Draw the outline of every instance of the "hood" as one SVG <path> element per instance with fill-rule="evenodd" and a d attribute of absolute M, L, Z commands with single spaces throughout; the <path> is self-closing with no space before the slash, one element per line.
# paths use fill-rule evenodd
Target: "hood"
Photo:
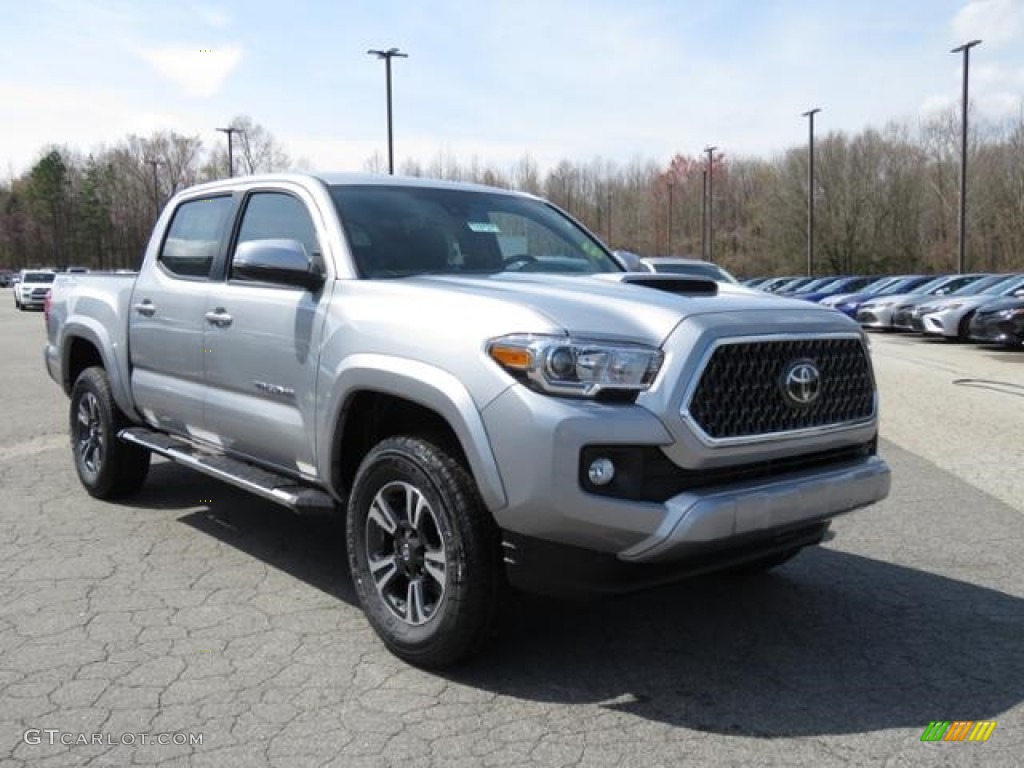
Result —
<path fill-rule="evenodd" d="M 717 295 L 682 295 L 645 284 L 624 282 L 628 274 L 572 276 L 568 275 L 502 273 L 488 276 L 423 275 L 392 281 L 392 289 L 403 284 L 415 289 L 415 298 L 410 293 L 410 300 L 422 305 L 435 304 L 451 317 L 452 307 L 462 306 L 468 312 L 473 305 L 499 302 L 508 305 L 508 314 L 513 315 L 529 310 L 558 329 L 582 335 L 638 341 L 659 346 L 677 325 L 689 317 L 702 314 L 754 310 L 795 311 L 837 314 L 831 310 L 747 289 L 718 286 Z M 542 327 L 517 329 L 523 332 L 543 332 Z M 493 308 L 486 310 L 480 306 L 482 316 L 493 316 Z M 647 283 L 654 275 L 642 275 Z"/>
<path fill-rule="evenodd" d="M 938 298 L 932 301 L 922 302 L 920 306 L 926 306 L 933 308 L 937 311 L 941 311 L 955 304 L 959 306 L 976 307 L 989 303 L 996 297 L 989 295 L 971 295 L 959 297 L 952 296 Z"/>

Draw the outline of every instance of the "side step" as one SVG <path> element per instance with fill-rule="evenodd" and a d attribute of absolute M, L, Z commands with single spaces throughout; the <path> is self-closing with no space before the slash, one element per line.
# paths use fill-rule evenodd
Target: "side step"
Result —
<path fill-rule="evenodd" d="M 140 446 L 176 462 L 282 505 L 301 515 L 322 515 L 335 513 L 337 505 L 334 499 L 324 491 L 298 483 L 293 479 L 229 457 L 202 449 L 182 439 L 141 427 L 134 427 L 120 430 L 118 436 L 122 441 Z"/>

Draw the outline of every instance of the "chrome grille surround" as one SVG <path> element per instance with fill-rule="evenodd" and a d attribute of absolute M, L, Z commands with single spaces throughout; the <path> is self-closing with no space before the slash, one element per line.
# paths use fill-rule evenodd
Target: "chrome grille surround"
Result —
<path fill-rule="evenodd" d="M 688 387 L 682 402 L 681 417 L 703 443 L 713 447 L 802 437 L 864 425 L 875 419 L 877 412 L 877 395 L 869 355 L 861 335 L 854 333 L 796 334 L 749 336 L 717 339 L 707 350 L 698 368 L 699 373 Z M 791 364 L 800 360 L 811 360 L 821 373 L 821 396 L 810 406 L 797 406 L 787 401 L 779 382 Z"/>

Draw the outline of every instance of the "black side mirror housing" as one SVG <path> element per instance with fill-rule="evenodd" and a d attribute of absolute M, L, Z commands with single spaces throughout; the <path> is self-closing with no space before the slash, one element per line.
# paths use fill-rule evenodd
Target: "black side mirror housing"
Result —
<path fill-rule="evenodd" d="M 253 281 L 285 284 L 304 288 L 311 291 L 317 291 L 324 283 L 326 278 L 320 266 L 310 256 L 301 242 L 289 239 L 265 239 L 245 242 L 238 245 L 232 264 L 232 272 L 234 276 Z"/>

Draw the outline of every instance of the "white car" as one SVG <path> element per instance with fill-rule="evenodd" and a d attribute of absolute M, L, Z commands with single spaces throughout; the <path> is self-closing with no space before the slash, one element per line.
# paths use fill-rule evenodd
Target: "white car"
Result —
<path fill-rule="evenodd" d="M 1024 296 L 1024 274 L 1014 274 L 974 295 L 952 296 L 931 301 L 920 307 L 920 320 L 915 319 L 915 330 L 919 330 L 926 335 L 939 336 L 951 339 L 967 339 L 969 334 L 969 326 L 975 312 L 978 308 L 999 298 Z M 919 321 L 921 327 L 916 327 Z"/>
<path fill-rule="evenodd" d="M 42 308 L 47 294 L 56 276 L 55 272 L 51 270 L 21 270 L 20 279 L 13 287 L 15 306 L 22 311 L 31 308 Z"/>
<path fill-rule="evenodd" d="M 733 285 L 739 285 L 739 281 L 730 273 L 716 264 L 702 260 L 679 257 L 646 257 L 639 260 L 650 272 L 702 277 L 712 279 L 719 283 L 727 283 Z"/>

